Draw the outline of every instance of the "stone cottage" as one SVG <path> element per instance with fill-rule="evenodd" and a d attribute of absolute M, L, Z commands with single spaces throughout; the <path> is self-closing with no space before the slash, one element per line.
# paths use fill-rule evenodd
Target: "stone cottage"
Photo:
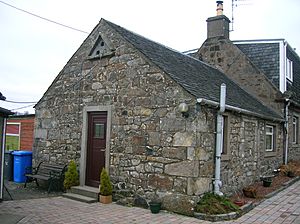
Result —
<path fill-rule="evenodd" d="M 130 191 L 133 197 L 148 200 L 156 196 L 160 197 L 165 208 L 175 211 L 180 207 L 175 202 L 191 204 L 200 195 L 213 189 L 216 139 L 216 118 L 219 112 L 220 88 L 222 83 L 226 84 L 226 110 L 222 115 L 224 122 L 221 176 L 222 185 L 221 192 L 230 193 L 252 182 L 280 165 L 283 159 L 284 117 L 276 106 L 265 104 L 257 97 L 252 95 L 220 70 L 200 60 L 173 50 L 123 28 L 106 20 L 102 19 L 81 45 L 58 75 L 35 107 L 36 111 L 35 134 L 33 157 L 36 162 L 44 160 L 55 163 L 67 163 L 73 159 L 78 164 L 80 171 L 80 185 L 98 188 L 100 168 L 106 167 L 115 186 Z"/>

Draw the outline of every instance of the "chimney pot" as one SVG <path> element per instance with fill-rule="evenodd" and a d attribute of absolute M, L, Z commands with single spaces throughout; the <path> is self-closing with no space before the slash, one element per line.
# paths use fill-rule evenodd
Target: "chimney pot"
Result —
<path fill-rule="evenodd" d="M 216 1 L 217 5 L 217 10 L 216 8 L 217 14 L 217 16 L 223 15 L 223 1 Z"/>

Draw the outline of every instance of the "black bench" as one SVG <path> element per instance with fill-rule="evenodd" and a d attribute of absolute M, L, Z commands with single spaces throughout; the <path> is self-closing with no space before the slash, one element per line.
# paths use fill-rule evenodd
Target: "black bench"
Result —
<path fill-rule="evenodd" d="M 36 183 L 39 187 L 38 180 L 42 180 L 47 181 L 49 185 L 48 188 L 48 193 L 50 192 L 54 184 L 57 183 L 61 189 L 62 191 L 63 189 L 64 173 L 65 173 L 67 165 L 50 164 L 45 162 L 40 162 L 37 167 L 33 168 L 31 167 L 27 167 L 26 170 L 26 174 L 25 172 L 26 179 L 24 187 L 25 188 L 27 183 L 33 181 L 37 182 Z"/>

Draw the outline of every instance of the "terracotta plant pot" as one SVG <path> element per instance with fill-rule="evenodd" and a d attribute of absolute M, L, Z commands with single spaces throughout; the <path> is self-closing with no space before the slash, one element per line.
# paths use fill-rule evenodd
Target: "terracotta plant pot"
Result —
<path fill-rule="evenodd" d="M 235 204 L 240 207 L 244 205 L 245 204 L 244 201 L 240 200 L 235 200 L 234 203 Z"/>
<path fill-rule="evenodd" d="M 107 196 L 99 195 L 99 202 L 105 204 L 113 203 L 112 202 L 112 195 Z"/>
<path fill-rule="evenodd" d="M 159 202 L 150 202 L 149 205 L 150 209 L 153 214 L 155 214 L 159 213 L 159 212 L 161 208 L 161 203 Z"/>

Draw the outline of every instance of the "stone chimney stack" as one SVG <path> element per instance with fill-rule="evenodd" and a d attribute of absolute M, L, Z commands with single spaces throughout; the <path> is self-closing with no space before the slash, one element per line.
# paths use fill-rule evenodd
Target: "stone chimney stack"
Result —
<path fill-rule="evenodd" d="M 229 39 L 229 25 L 230 21 L 227 17 L 223 15 L 223 1 L 217 1 L 217 16 L 208 18 L 206 21 L 207 21 L 207 38 L 219 37 L 223 37 L 224 38 Z"/>

